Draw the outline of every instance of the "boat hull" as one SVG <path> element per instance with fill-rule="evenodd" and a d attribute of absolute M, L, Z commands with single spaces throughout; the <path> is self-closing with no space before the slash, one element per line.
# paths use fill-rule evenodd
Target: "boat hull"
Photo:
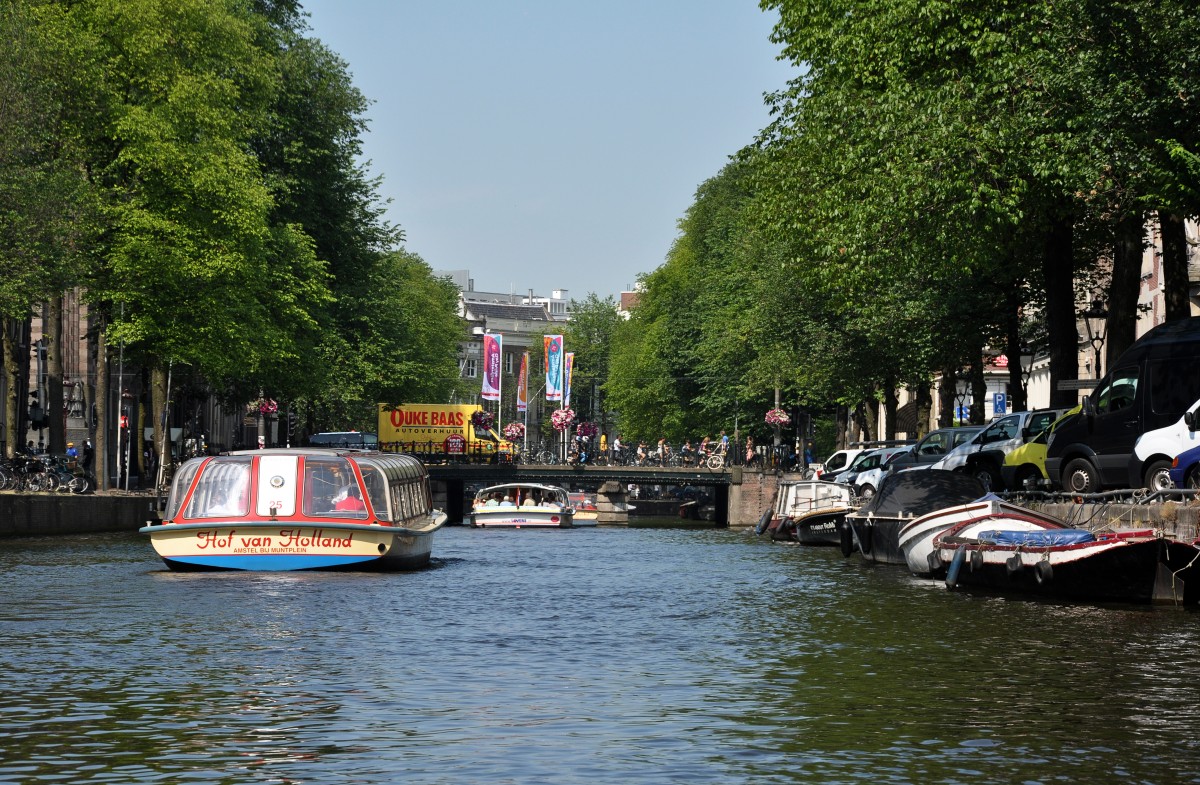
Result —
<path fill-rule="evenodd" d="M 968 537 L 986 529 L 1033 530 L 1053 528 L 1066 528 L 1066 524 L 1050 516 L 997 499 L 990 499 L 951 507 L 913 519 L 902 527 L 898 535 L 898 543 L 910 571 L 919 576 L 944 575 L 945 565 L 930 557 L 934 552 L 934 540 L 940 534 L 963 523 L 967 528 L 960 533 Z"/>
<path fill-rule="evenodd" d="M 914 519 L 910 517 L 863 516 L 848 515 L 839 527 L 839 544 L 845 557 L 857 552 L 867 562 L 898 565 L 906 565 L 905 556 L 899 545 L 899 531 Z"/>
<path fill-rule="evenodd" d="M 780 518 L 774 516 L 766 530 L 774 541 L 796 542 L 803 545 L 816 546 L 837 546 L 840 541 L 839 528 L 844 521 L 849 508 L 842 508 L 817 511 L 804 515 Z"/>
<path fill-rule="evenodd" d="M 496 510 L 475 510 L 470 515 L 471 525 L 478 528 L 572 528 L 574 524 L 574 514 L 570 511 L 547 510 L 543 511 L 538 508 L 525 509 L 517 508 L 500 508 Z"/>
<path fill-rule="evenodd" d="M 954 584 L 1003 592 L 1012 592 L 1064 599 L 1140 603 L 1195 604 L 1200 597 L 1200 577 L 1192 565 L 1198 551 L 1191 545 L 1154 537 L 1132 538 L 1112 537 L 1091 542 L 1043 548 L 1022 548 L 982 544 L 945 544 L 936 551 L 948 570 L 958 550 L 962 550 L 961 567 L 954 576 Z"/>
<path fill-rule="evenodd" d="M 434 534 L 440 522 L 425 531 L 376 525 L 325 523 L 306 525 L 271 521 L 239 520 L 226 523 L 162 524 L 143 527 L 140 532 L 148 535 L 155 550 L 169 568 L 179 571 L 217 570 L 284 571 L 304 570 L 407 570 L 425 567 L 430 559 Z"/>

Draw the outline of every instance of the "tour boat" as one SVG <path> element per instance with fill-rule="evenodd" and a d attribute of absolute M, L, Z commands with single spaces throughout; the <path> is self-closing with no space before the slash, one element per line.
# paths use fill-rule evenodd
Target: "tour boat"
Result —
<path fill-rule="evenodd" d="M 569 504 L 574 510 L 572 525 L 576 527 L 597 525 L 599 516 L 595 494 L 580 492 L 572 492 L 568 494 Z"/>
<path fill-rule="evenodd" d="M 809 545 L 828 545 L 835 546 L 839 544 L 839 527 L 844 521 L 845 516 L 855 508 L 853 488 L 847 485 L 816 480 L 785 481 L 780 484 L 774 507 L 766 518 L 760 534 L 766 531 L 774 541 L 786 541 Z"/>
<path fill-rule="evenodd" d="M 1034 525 L 1025 529 L 979 529 L 974 520 L 965 520 L 938 534 L 933 540 L 934 556 L 943 564 L 948 588 L 963 585 L 1078 600 L 1144 603 L 1195 604 L 1200 597 L 1200 551 L 1193 545 L 1158 536 L 1153 529 L 1107 531 L 1099 533 L 1057 525 Z"/>
<path fill-rule="evenodd" d="M 529 483 L 511 483 L 486 487 L 477 492 L 474 499 L 470 516 L 472 526 L 484 528 L 568 528 L 574 526 L 574 509 L 565 490 L 561 487 Z"/>
<path fill-rule="evenodd" d="M 434 533 L 445 523 L 446 515 L 432 507 L 426 471 L 420 461 L 408 455 L 350 450 L 305 448 L 240 451 L 188 460 L 176 472 L 161 522 L 141 528 L 161 558 L 172 570 L 386 570 L 419 568 L 429 563 Z"/>

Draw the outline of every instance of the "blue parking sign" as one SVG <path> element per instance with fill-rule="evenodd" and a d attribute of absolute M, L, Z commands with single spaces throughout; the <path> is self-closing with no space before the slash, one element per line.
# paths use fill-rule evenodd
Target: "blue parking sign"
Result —
<path fill-rule="evenodd" d="M 1007 404 L 1006 397 L 1006 393 L 993 393 L 993 414 L 998 415 L 1006 413 Z"/>

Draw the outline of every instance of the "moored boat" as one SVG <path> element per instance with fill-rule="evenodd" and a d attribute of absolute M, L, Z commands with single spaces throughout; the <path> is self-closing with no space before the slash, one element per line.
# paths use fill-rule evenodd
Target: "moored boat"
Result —
<path fill-rule="evenodd" d="M 850 486 L 838 483 L 815 480 L 786 480 L 780 483 L 775 503 L 764 529 L 774 541 L 786 541 L 809 545 L 839 545 L 839 527 L 844 521 L 845 516 L 854 509 L 854 493 Z"/>
<path fill-rule="evenodd" d="M 161 523 L 140 528 L 161 558 L 172 570 L 387 570 L 420 568 L 429 562 L 434 534 L 445 522 L 445 513 L 432 509 L 426 471 L 421 463 L 412 456 L 348 450 L 307 448 L 242 451 L 188 460 L 176 472 Z"/>
<path fill-rule="evenodd" d="M 934 537 L 935 556 L 943 563 L 948 588 L 962 585 L 1076 600 L 1171 604 L 1195 604 L 1200 597 L 1200 570 L 1196 567 L 1200 551 L 1194 545 L 1159 537 L 1152 529 L 1111 531 L 1098 534 L 1061 525 L 1045 525 L 1027 529 L 978 529 L 974 521 L 962 521 Z"/>
<path fill-rule="evenodd" d="M 921 576 L 943 574 L 944 566 L 936 555 L 933 543 L 937 535 L 960 523 L 970 524 L 962 530 L 964 537 L 988 529 L 1031 530 L 1045 528 L 1064 528 L 1066 524 L 1054 517 L 1001 499 L 993 494 L 989 494 L 979 500 L 934 511 L 904 524 L 898 534 L 898 543 L 910 571 Z"/>
<path fill-rule="evenodd" d="M 905 565 L 906 559 L 899 545 L 899 531 L 915 519 L 935 511 L 972 502 L 984 496 L 986 491 L 977 479 L 967 474 L 933 469 L 898 471 L 885 477 L 876 494 L 854 512 L 847 514 L 839 529 L 839 542 L 843 555 L 848 557 L 857 552 L 868 562 Z"/>
<path fill-rule="evenodd" d="M 595 494 L 580 492 L 570 492 L 568 496 L 569 501 L 574 510 L 574 514 L 572 522 L 572 526 L 593 526 L 598 524 L 599 511 L 597 507 Z"/>
<path fill-rule="evenodd" d="M 565 490 L 561 487 L 531 483 L 510 483 L 486 487 L 478 491 L 473 502 L 470 520 L 473 526 L 483 528 L 570 528 L 574 526 L 574 509 Z"/>

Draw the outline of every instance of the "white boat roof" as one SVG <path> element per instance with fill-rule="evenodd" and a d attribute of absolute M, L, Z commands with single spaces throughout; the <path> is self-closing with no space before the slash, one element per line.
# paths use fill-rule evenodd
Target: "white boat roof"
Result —
<path fill-rule="evenodd" d="M 476 495 L 495 493 L 510 489 L 537 490 L 566 494 L 565 489 L 560 486 L 547 485 L 536 483 L 524 483 L 518 482 L 495 485 L 483 488 L 477 491 Z"/>

